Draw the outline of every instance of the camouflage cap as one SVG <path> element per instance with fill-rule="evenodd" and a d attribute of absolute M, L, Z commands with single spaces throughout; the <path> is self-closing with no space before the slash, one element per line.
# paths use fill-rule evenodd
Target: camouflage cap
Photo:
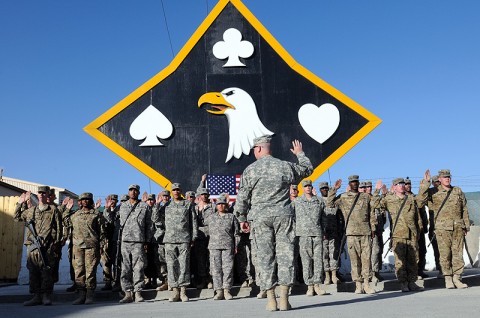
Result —
<path fill-rule="evenodd" d="M 365 182 L 365 186 L 368 187 L 372 187 L 372 181 L 368 180 L 366 181 Z"/>
<path fill-rule="evenodd" d="M 180 189 L 181 189 L 181 184 L 179 183 L 172 183 L 171 190 Z"/>
<path fill-rule="evenodd" d="M 55 195 L 56 193 L 55 194 L 55 189 L 51 188 L 49 190 L 49 194 L 51 195 Z"/>
<path fill-rule="evenodd" d="M 437 182 L 440 180 L 438 178 L 440 177 L 438 175 L 434 175 L 433 177 L 432 175 L 432 182 Z"/>
<path fill-rule="evenodd" d="M 93 201 L 93 194 L 91 193 L 86 192 L 88 193 L 83 193 L 79 196 L 79 200 L 88 199 Z"/>
<path fill-rule="evenodd" d="M 155 200 L 155 196 L 156 198 L 155 194 L 149 194 L 147 198 L 147 200 Z"/>
<path fill-rule="evenodd" d="M 186 195 L 187 198 L 193 197 L 197 196 L 196 195 L 194 191 L 187 191 L 185 195 Z"/>
<path fill-rule="evenodd" d="M 443 170 L 439 170 L 438 173 L 438 177 L 451 177 L 451 174 L 449 169 L 441 169 Z"/>
<path fill-rule="evenodd" d="M 128 190 L 133 189 L 137 189 L 135 190 L 140 191 L 140 186 L 136 184 L 131 184 L 128 189 Z"/>
<path fill-rule="evenodd" d="M 348 178 L 349 182 L 358 181 L 359 181 L 359 175 L 350 175 Z"/>
<path fill-rule="evenodd" d="M 216 203 L 217 205 L 222 204 L 228 204 L 226 196 L 219 196 L 216 201 Z"/>
<path fill-rule="evenodd" d="M 292 184 L 291 187 L 291 189 L 296 190 L 298 190 L 298 185 L 294 184 Z"/>
<path fill-rule="evenodd" d="M 270 144 L 271 142 L 272 137 L 268 135 L 264 135 L 253 139 L 253 144 L 252 148 L 254 148 L 256 146 L 263 144 Z"/>
<path fill-rule="evenodd" d="M 302 187 L 311 186 L 312 186 L 312 181 L 307 179 L 308 180 L 303 180 L 302 183 Z"/>
<path fill-rule="evenodd" d="M 328 182 L 320 182 L 319 185 L 320 190 L 322 188 L 327 188 L 329 187 Z"/>
<path fill-rule="evenodd" d="M 164 196 L 170 196 L 170 191 L 169 190 L 165 190 L 161 192 L 161 195 Z"/>
<path fill-rule="evenodd" d="M 125 194 L 121 196 L 120 200 L 121 202 L 128 201 L 129 200 L 129 196 L 126 194 Z"/>
<path fill-rule="evenodd" d="M 366 186 L 366 182 L 362 181 L 363 182 L 359 182 L 359 188 L 365 188 Z"/>
<path fill-rule="evenodd" d="M 411 179 L 409 179 L 408 177 L 404 179 L 406 185 L 407 184 L 411 184 Z"/>
<path fill-rule="evenodd" d="M 41 192 L 45 193 L 49 193 L 50 189 L 50 187 L 48 186 L 39 186 L 37 192 L 39 193 Z"/>
<path fill-rule="evenodd" d="M 395 180 L 394 178 L 392 182 L 394 186 L 395 185 L 396 185 L 400 183 L 404 183 L 405 185 L 405 181 L 404 178 L 395 178 Z"/>
<path fill-rule="evenodd" d="M 109 196 L 111 200 L 117 200 L 118 202 L 118 195 L 116 194 L 110 194 Z"/>
<path fill-rule="evenodd" d="M 201 195 L 205 194 L 209 195 L 209 190 L 206 188 L 199 188 L 197 191 L 199 195 Z"/>

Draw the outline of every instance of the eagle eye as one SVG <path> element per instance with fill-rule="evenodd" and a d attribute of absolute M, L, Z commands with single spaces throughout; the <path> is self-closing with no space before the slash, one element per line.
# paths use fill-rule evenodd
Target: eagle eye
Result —
<path fill-rule="evenodd" d="M 225 93 L 226 96 L 230 96 L 234 94 L 234 90 L 232 90 Z"/>

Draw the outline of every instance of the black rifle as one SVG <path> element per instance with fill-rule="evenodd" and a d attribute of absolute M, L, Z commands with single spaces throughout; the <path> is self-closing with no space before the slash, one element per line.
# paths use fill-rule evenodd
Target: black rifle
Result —
<path fill-rule="evenodd" d="M 357 193 L 353 203 L 346 220 L 342 238 L 340 245 L 339 256 L 338 254 L 337 262 L 339 262 L 341 256 L 343 252 L 343 251 L 347 236 L 346 233 L 349 220 L 350 217 L 359 198 L 360 194 L 361 193 Z"/>
<path fill-rule="evenodd" d="M 405 193 L 405 197 L 398 211 L 398 213 L 392 229 L 391 227 L 390 236 L 386 243 L 385 244 L 390 241 L 389 246 L 389 248 L 385 254 L 384 257 L 385 258 L 392 248 L 392 240 L 393 234 L 399 219 L 399 217 L 404 206 L 407 200 L 408 197 Z"/>
<path fill-rule="evenodd" d="M 44 268 L 48 270 L 50 268 L 48 260 L 48 258 L 45 252 L 45 248 L 38 235 L 35 228 L 35 223 L 33 219 L 31 219 L 25 223 L 26 228 L 28 229 L 31 234 L 33 239 L 33 243 L 30 245 L 34 245 L 34 248 L 29 250 L 39 249 L 39 253 L 42 263 L 42 269 Z"/>
<path fill-rule="evenodd" d="M 449 197 L 454 187 L 452 187 L 447 193 L 447 194 L 440 207 L 437 213 L 437 214 L 434 219 L 433 225 L 435 228 L 436 224 L 436 221 L 442 209 Z M 432 243 L 432 241 L 436 239 L 436 234 L 435 231 L 430 242 L 427 247 L 428 249 Z"/>

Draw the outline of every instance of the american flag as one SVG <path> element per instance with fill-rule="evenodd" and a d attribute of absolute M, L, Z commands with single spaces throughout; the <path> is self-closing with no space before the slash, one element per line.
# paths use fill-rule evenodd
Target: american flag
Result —
<path fill-rule="evenodd" d="M 210 198 L 214 199 L 218 198 L 221 193 L 229 193 L 229 202 L 235 202 L 239 186 L 240 180 L 241 175 L 207 175 L 206 186 L 209 190 Z"/>

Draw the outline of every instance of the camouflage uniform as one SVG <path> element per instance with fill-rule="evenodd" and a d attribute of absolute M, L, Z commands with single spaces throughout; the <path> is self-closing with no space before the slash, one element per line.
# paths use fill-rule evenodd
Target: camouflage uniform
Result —
<path fill-rule="evenodd" d="M 250 239 L 251 233 L 246 233 L 240 232 L 237 247 L 237 252 L 235 255 L 235 262 L 234 260 L 235 267 L 235 271 L 240 282 L 244 283 L 245 282 L 248 284 L 253 282 L 255 279 L 255 268 L 253 262 L 253 254 L 251 241 Z"/>
<path fill-rule="evenodd" d="M 225 289 L 229 289 L 232 287 L 233 279 L 233 270 L 234 252 L 239 232 L 239 224 L 237 219 L 233 214 L 227 213 L 222 216 L 218 212 L 214 212 L 207 215 L 204 220 L 205 224 L 209 227 L 210 238 L 208 246 L 210 253 L 210 267 L 212 274 L 214 290 Z"/>
<path fill-rule="evenodd" d="M 69 268 L 70 278 L 73 282 L 73 286 L 68 288 L 67 287 L 67 291 L 73 291 L 76 289 L 75 280 L 75 273 L 72 260 L 73 260 L 73 249 L 72 230 L 71 226 L 70 217 L 76 212 L 69 209 L 64 205 L 62 205 L 58 208 L 62 216 L 63 234 L 63 242 L 69 241 L 68 246 L 68 252 Z"/>
<path fill-rule="evenodd" d="M 156 258 L 155 263 L 156 268 L 158 277 L 162 280 L 162 283 L 166 283 L 168 278 L 167 277 L 167 266 L 165 254 L 165 245 L 163 241 L 165 232 L 164 228 L 164 224 L 159 221 L 159 219 L 156 223 L 154 218 L 158 216 L 159 210 L 164 204 L 163 202 L 154 206 L 152 210 L 152 220 L 155 226 L 154 238 L 154 242 L 157 243 L 154 248 Z"/>
<path fill-rule="evenodd" d="M 258 262 L 258 268 L 260 272 L 260 289 L 269 290 L 277 285 L 292 286 L 294 273 L 293 266 L 295 231 L 294 213 L 290 203 L 289 192 L 290 184 L 297 184 L 304 178 L 309 176 L 313 170 L 313 166 L 303 151 L 297 155 L 299 162 L 298 164 L 282 161 L 269 155 L 263 156 L 246 168 L 242 175 L 236 204 L 234 210 L 239 216 L 239 221 L 246 221 L 246 216 L 248 212 L 248 218 L 253 220 L 251 226 Z M 275 272 L 278 263 L 278 279 Z"/>
<path fill-rule="evenodd" d="M 123 227 L 121 241 L 122 269 L 120 278 L 123 291 L 130 291 L 138 292 L 143 289 L 144 279 L 144 270 L 146 263 L 146 254 L 144 248 L 145 244 L 151 240 L 154 230 L 152 220 L 151 212 L 146 203 L 138 201 L 137 205 L 132 212 L 134 204 L 130 200 L 123 202 L 120 208 L 120 223 Z"/>
<path fill-rule="evenodd" d="M 198 236 L 193 247 L 193 249 L 196 267 L 197 280 L 200 284 L 198 285 L 200 286 L 202 282 L 206 282 L 209 272 L 208 264 L 209 262 L 209 251 L 208 247 L 209 243 L 209 227 L 205 224 L 205 220 L 209 214 L 215 213 L 215 209 L 213 203 L 208 203 L 202 207 L 201 209 L 199 205 L 195 205 L 194 208 L 196 216 L 198 228 Z M 209 193 L 206 189 L 202 187 L 203 183 L 202 182 L 201 187 L 198 188 L 196 193 L 198 194 Z"/>
<path fill-rule="evenodd" d="M 116 264 L 116 259 L 117 257 L 116 253 L 117 249 L 118 235 L 120 226 L 120 220 L 119 216 L 120 206 L 116 206 L 109 209 L 105 209 L 103 212 L 103 216 L 105 221 L 105 230 L 106 242 L 101 250 L 101 260 L 103 271 L 103 279 L 106 284 L 111 284 L 112 282 L 119 283 L 120 268 L 114 270 L 117 276 L 118 277 L 113 277 L 113 273 L 112 269 Z"/>
<path fill-rule="evenodd" d="M 339 218 L 341 218 L 341 212 L 337 207 L 331 208 L 325 207 L 323 211 L 322 219 L 323 245 L 323 263 L 325 272 L 335 272 L 339 269 L 338 260 L 339 247 L 341 232 L 341 227 L 339 223 Z M 321 197 L 325 205 L 326 205 L 326 198 Z"/>
<path fill-rule="evenodd" d="M 464 233 L 468 232 L 470 228 L 470 222 L 466 199 L 464 194 L 459 187 L 452 187 L 452 192 L 440 212 L 438 210 L 447 195 L 447 191 L 441 185 L 436 188 L 429 188 L 430 183 L 422 179 L 420 186 L 419 195 L 421 202 L 421 206 L 427 205 L 429 209 L 434 215 L 434 225 L 436 238 L 440 255 L 440 262 L 442 273 L 447 278 L 453 275 L 458 277 L 463 273 L 464 267 L 463 253 L 464 245 Z M 450 170 L 440 170 L 439 177 L 446 175 L 450 176 Z"/>

